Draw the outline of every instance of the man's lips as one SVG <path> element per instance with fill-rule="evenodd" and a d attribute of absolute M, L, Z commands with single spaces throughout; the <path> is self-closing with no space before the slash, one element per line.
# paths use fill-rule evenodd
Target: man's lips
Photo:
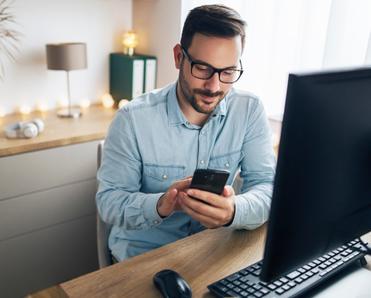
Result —
<path fill-rule="evenodd" d="M 209 97 L 204 95 L 201 95 L 201 97 L 202 101 L 208 104 L 210 104 L 214 103 L 217 99 L 218 98 L 217 96 L 213 97 Z"/>

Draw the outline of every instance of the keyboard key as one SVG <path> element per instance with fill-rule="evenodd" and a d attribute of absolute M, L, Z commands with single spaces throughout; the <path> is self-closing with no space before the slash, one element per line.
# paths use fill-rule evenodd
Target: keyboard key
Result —
<path fill-rule="evenodd" d="M 301 267 L 307 271 L 311 269 L 311 267 L 307 265 L 303 265 L 305 266 Z"/>
<path fill-rule="evenodd" d="M 279 279 L 282 283 L 286 283 L 290 281 L 286 278 L 284 277 L 283 277 Z"/>
<path fill-rule="evenodd" d="M 307 271 L 303 268 L 300 268 L 296 270 L 300 272 L 300 273 L 304 273 Z"/>
<path fill-rule="evenodd" d="M 243 297 L 247 297 L 248 295 L 249 294 L 245 291 L 243 291 L 239 294 Z"/>
<path fill-rule="evenodd" d="M 229 289 L 228 288 L 224 286 L 219 284 L 215 284 L 215 287 L 219 289 L 221 292 L 226 293 Z"/>
<path fill-rule="evenodd" d="M 256 290 L 259 290 L 263 287 L 258 284 L 256 284 L 252 287 Z"/>
<path fill-rule="evenodd" d="M 259 298 L 262 297 L 263 297 L 263 295 L 260 291 L 256 291 L 254 294 L 254 296 Z"/>
<path fill-rule="evenodd" d="M 248 282 L 249 280 L 249 276 L 244 276 L 240 278 L 239 277 L 239 281 L 243 282 L 244 283 Z"/>
<path fill-rule="evenodd" d="M 283 285 L 283 283 L 281 281 L 277 280 L 274 282 L 273 282 L 275 285 L 279 287 Z"/>
<path fill-rule="evenodd" d="M 275 291 L 278 295 L 284 294 L 282 293 L 286 292 L 282 289 L 280 288 Z"/>
<path fill-rule="evenodd" d="M 238 280 L 237 280 L 233 281 L 233 283 L 234 285 L 238 286 L 242 283 Z"/>
<path fill-rule="evenodd" d="M 245 269 L 241 270 L 240 269 L 239 273 L 245 276 L 249 274 L 249 273 L 250 272 Z"/>
<path fill-rule="evenodd" d="M 261 281 L 259 281 L 259 284 L 262 286 L 267 287 L 268 283 Z"/>
<path fill-rule="evenodd" d="M 238 296 L 236 292 L 235 294 L 235 292 L 230 290 L 230 292 L 229 290 L 226 294 L 232 297 L 234 297 Z"/>
<path fill-rule="evenodd" d="M 250 274 L 252 274 L 256 276 L 259 276 L 261 272 L 261 269 L 257 269 L 259 270 L 255 270 L 255 271 Z"/>
<path fill-rule="evenodd" d="M 291 289 L 292 288 L 296 286 L 296 283 L 292 281 L 290 281 L 291 282 L 287 283 L 288 287 L 289 285 Z"/>
<path fill-rule="evenodd" d="M 322 263 L 317 259 L 312 261 L 314 262 L 313 263 L 317 264 L 315 265 L 319 265 Z"/>
<path fill-rule="evenodd" d="M 282 285 L 282 289 L 285 291 L 288 291 L 290 288 L 291 287 L 287 284 L 286 283 L 283 287 Z"/>
<path fill-rule="evenodd" d="M 316 274 L 320 271 L 319 270 L 318 268 L 314 268 L 310 271 L 314 274 Z"/>
<path fill-rule="evenodd" d="M 256 290 L 253 288 L 251 287 L 247 289 L 247 292 L 251 294 L 255 292 Z"/>
<path fill-rule="evenodd" d="M 261 268 L 262 267 L 257 264 L 254 265 L 250 267 L 253 268 L 255 270 L 257 270 Z"/>
<path fill-rule="evenodd" d="M 260 293 L 261 292 L 265 295 L 269 293 L 270 291 L 265 288 L 261 288 L 263 289 L 260 289 Z"/>
<path fill-rule="evenodd" d="M 272 284 L 270 284 L 266 287 L 269 288 L 270 290 L 274 290 L 278 287 L 276 286 L 275 285 L 271 283 Z"/>
<path fill-rule="evenodd" d="M 296 271 L 294 271 L 287 275 L 288 278 L 292 280 L 293 279 L 294 279 L 300 275 L 300 272 Z"/>
<path fill-rule="evenodd" d="M 241 284 L 239 287 L 244 290 L 245 290 L 249 287 L 245 284 Z"/>
<path fill-rule="evenodd" d="M 299 284 L 303 282 L 303 279 L 300 277 L 299 277 L 295 279 L 295 282 Z"/>
<path fill-rule="evenodd" d="M 242 276 L 237 273 L 234 274 L 226 278 L 228 281 L 232 282 L 237 279 L 241 277 Z"/>

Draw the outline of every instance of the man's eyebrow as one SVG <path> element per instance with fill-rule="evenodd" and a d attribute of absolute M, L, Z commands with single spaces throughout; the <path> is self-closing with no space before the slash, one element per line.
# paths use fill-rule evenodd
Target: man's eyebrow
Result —
<path fill-rule="evenodd" d="M 214 66 L 206 62 L 201 60 L 195 59 L 191 56 L 190 56 L 192 59 L 194 63 L 200 64 L 211 67 L 217 70 L 219 70 L 234 69 L 238 68 L 238 65 L 234 65 L 221 68 L 214 67 Z"/>

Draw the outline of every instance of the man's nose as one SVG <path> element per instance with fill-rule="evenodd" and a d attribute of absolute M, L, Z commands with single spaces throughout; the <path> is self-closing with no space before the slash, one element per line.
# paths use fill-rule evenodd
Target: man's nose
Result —
<path fill-rule="evenodd" d="M 220 91 L 220 84 L 219 75 L 216 71 L 211 78 L 205 81 L 205 88 L 209 90 L 214 93 Z"/>

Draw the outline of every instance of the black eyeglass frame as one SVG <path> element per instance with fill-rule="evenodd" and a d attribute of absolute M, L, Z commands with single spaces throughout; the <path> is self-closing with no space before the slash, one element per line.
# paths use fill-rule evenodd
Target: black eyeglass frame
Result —
<path fill-rule="evenodd" d="M 198 79 L 204 80 L 208 80 L 213 77 L 215 73 L 219 73 L 218 74 L 219 81 L 225 84 L 232 84 L 238 81 L 242 75 L 244 71 L 243 69 L 241 60 L 239 60 L 240 65 L 241 69 L 236 69 L 231 67 L 223 68 L 216 68 L 209 64 L 201 61 L 199 62 L 194 61 L 187 51 L 182 45 L 181 47 L 184 55 L 189 61 L 191 65 L 191 72 L 192 76 Z M 206 78 L 202 78 L 194 75 L 193 72 L 193 68 L 195 64 L 206 66 L 212 69 L 210 76 Z M 221 72 L 228 70 L 238 71 L 239 75 L 234 81 L 230 82 L 226 82 L 222 80 L 221 79 Z"/>

